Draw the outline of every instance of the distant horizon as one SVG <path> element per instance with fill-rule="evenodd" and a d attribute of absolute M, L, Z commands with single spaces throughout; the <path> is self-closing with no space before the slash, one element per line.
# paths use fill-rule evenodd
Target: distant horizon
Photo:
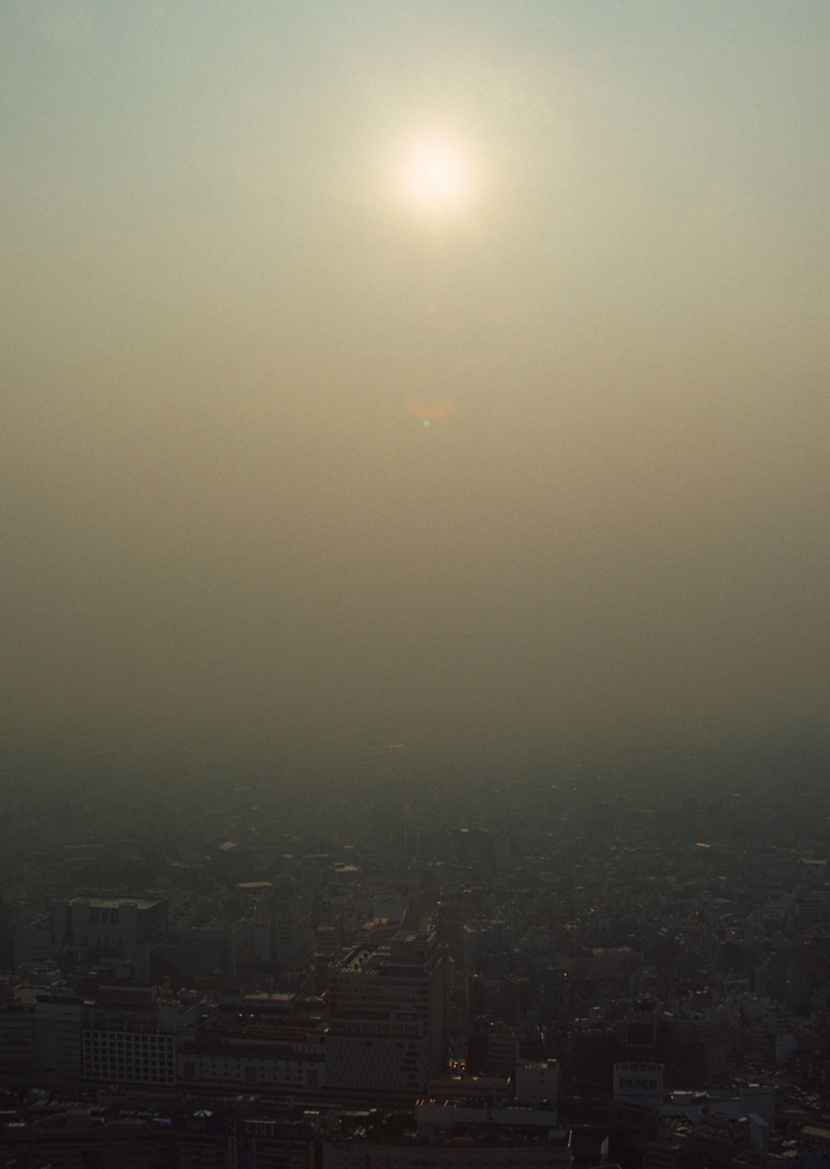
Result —
<path fill-rule="evenodd" d="M 0 781 L 35 783 L 79 788 L 130 790 L 141 795 L 140 783 L 194 785 L 230 782 L 264 784 L 304 778 L 317 784 L 382 785 L 403 799 L 412 780 L 443 784 L 449 779 L 462 786 L 544 783 L 545 778 L 569 776 L 577 784 L 623 775 L 630 780 L 661 776 L 667 783 L 694 780 L 706 786 L 729 774 L 739 784 L 764 776 L 770 782 L 779 773 L 808 782 L 823 781 L 830 766 L 830 728 L 816 726 L 731 737 L 691 736 L 674 742 L 658 741 L 610 745 L 596 742 L 564 743 L 542 749 L 523 742 L 504 743 L 487 751 L 435 750 L 408 745 L 396 751 L 325 746 L 268 755 L 213 751 L 161 754 L 156 751 L 117 753 L 111 750 L 88 755 L 41 741 L 0 744 Z"/>

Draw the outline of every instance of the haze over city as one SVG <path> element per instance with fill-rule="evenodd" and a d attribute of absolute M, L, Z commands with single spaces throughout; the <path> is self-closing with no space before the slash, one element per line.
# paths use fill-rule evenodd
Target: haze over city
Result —
<path fill-rule="evenodd" d="M 4 308 L 0 322 L 4 750 L 44 743 L 65 757 L 276 758 L 316 749 L 359 752 L 392 744 L 447 755 L 589 743 L 616 746 L 826 730 L 830 675 L 828 495 L 829 7 L 823 2 L 740 4 L 419 3 L 105 3 L 8 2 L 0 14 Z"/>

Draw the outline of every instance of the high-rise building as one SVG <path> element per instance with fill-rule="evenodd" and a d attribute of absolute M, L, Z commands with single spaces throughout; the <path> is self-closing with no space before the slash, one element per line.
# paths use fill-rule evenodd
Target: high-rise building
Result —
<path fill-rule="evenodd" d="M 414 933 L 402 929 L 387 946 L 359 946 L 329 968 L 328 985 L 329 1031 L 327 1042 L 327 1084 L 336 1090 L 414 1097 L 425 1090 L 429 1073 L 443 1068 L 447 1061 L 450 961 L 434 930 Z"/>

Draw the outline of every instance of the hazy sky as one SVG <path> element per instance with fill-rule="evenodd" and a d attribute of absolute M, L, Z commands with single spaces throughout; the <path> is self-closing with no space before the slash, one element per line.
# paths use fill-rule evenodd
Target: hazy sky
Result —
<path fill-rule="evenodd" d="M 491 745 L 740 732 L 826 723 L 830 693 L 830 80 L 828 0 L 684 2 L 278 0 L 5 0 L 0 9 L 0 167 L 3 309 L 0 315 L 3 740 L 43 739 L 69 751 L 269 755 L 317 744 L 337 751 L 400 741 L 446 752 Z"/>

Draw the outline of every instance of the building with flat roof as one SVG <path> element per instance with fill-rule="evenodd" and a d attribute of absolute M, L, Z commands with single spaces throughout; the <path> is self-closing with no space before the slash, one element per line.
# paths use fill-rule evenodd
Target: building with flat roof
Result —
<path fill-rule="evenodd" d="M 438 943 L 437 933 L 400 931 L 387 946 L 358 946 L 329 968 L 328 983 L 329 1034 L 327 1040 L 327 1082 L 330 1087 L 351 1091 L 414 1097 L 424 1091 L 429 1073 L 444 1068 L 447 1058 L 450 962 L 445 947 Z"/>
<path fill-rule="evenodd" d="M 15 939 L 15 961 L 17 965 L 71 958 L 120 963 L 132 969 L 138 981 L 149 981 L 149 951 L 166 936 L 168 927 L 168 902 L 166 898 L 107 897 L 85 896 L 53 903 L 50 913 L 19 932 Z"/>

